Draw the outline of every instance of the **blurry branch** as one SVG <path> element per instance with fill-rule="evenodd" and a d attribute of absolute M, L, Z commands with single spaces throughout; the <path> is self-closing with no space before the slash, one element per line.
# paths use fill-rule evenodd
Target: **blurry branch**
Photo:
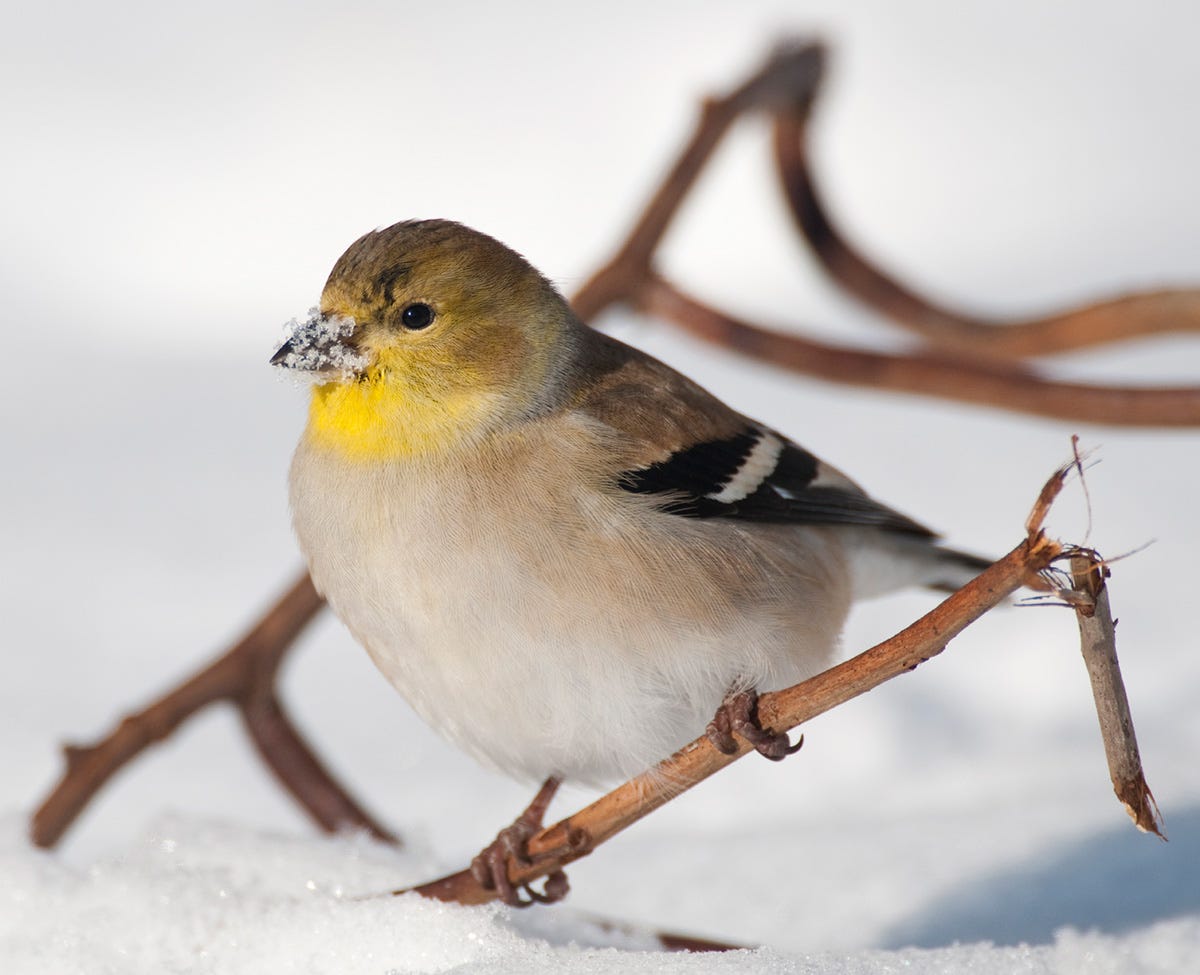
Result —
<path fill-rule="evenodd" d="M 151 745 L 168 737 L 186 720 L 213 703 L 226 700 L 237 708 L 252 742 L 282 784 L 326 831 L 354 827 L 366 830 L 383 839 L 393 839 L 332 778 L 289 721 L 276 695 L 276 675 L 285 652 L 323 604 L 306 572 L 234 647 L 145 709 L 127 717 L 110 733 L 94 745 L 65 747 L 66 768 L 61 779 L 36 812 L 31 823 L 31 840 L 41 847 L 53 846 L 101 787 L 128 762 Z"/>
<path fill-rule="evenodd" d="M 797 44 L 780 49 L 760 71 L 726 97 L 707 100 L 694 134 L 614 258 L 586 283 L 573 302 L 581 317 L 591 320 L 612 303 L 622 302 L 638 310 L 668 319 L 683 329 L 718 346 L 796 372 L 838 382 L 930 396 L 1063 419 L 1132 426 L 1200 426 L 1200 387 L 1130 387 L 1058 382 L 1013 360 L 1073 350 L 1160 332 L 1200 330 L 1200 291 L 1173 290 L 1130 295 L 1030 321 L 1006 323 L 988 322 L 940 308 L 884 273 L 851 247 L 839 231 L 817 194 L 808 163 L 806 139 L 811 109 L 821 80 L 825 51 L 819 44 Z M 722 137 L 737 117 L 750 110 L 766 111 L 774 118 L 776 163 L 793 218 L 830 276 L 848 292 L 923 339 L 928 347 L 906 355 L 839 347 L 749 323 L 700 303 L 657 273 L 653 258 L 667 227 Z"/>
<path fill-rule="evenodd" d="M 960 402 L 1003 407 L 1037 415 L 1092 423 L 1141 426 L 1200 426 L 1200 389 L 1163 387 L 1140 388 L 1099 386 L 1051 381 L 1009 363 L 986 358 L 964 358 L 939 350 L 903 355 L 829 346 L 796 335 L 763 329 L 707 307 L 655 275 L 648 275 L 638 287 L 638 304 L 643 310 L 669 319 L 692 334 L 721 347 L 806 375 L 869 388 L 931 395 Z"/>
<path fill-rule="evenodd" d="M 942 308 L 889 276 L 851 246 L 835 226 L 816 189 L 808 161 L 807 142 L 808 104 L 775 115 L 774 138 L 777 168 L 794 220 L 829 276 L 853 296 L 931 344 L 972 354 L 1017 358 L 1055 354 L 1159 333 L 1200 332 L 1200 291 L 1173 289 L 1134 293 L 1039 318 L 1009 322 L 991 321 Z"/>
<path fill-rule="evenodd" d="M 1057 470 L 1043 489 L 1027 523 L 1027 536 L 1009 553 L 916 622 L 888 640 L 798 685 L 759 696 L 758 717 L 765 730 L 783 733 L 921 664 L 942 652 L 950 640 L 1016 590 L 1028 584 L 1043 590 L 1048 584 L 1041 576 L 1064 553 L 1063 546 L 1045 536 L 1041 521 L 1063 484 L 1068 468 Z M 750 744 L 738 738 L 739 749 L 730 755 L 719 751 L 706 736 L 701 736 L 649 771 L 629 781 L 573 815 L 539 832 L 528 841 L 529 864 L 509 862 L 509 879 L 515 887 L 526 886 L 591 853 L 597 846 L 754 749 Z M 496 890 L 483 887 L 468 869 L 412 889 L 424 896 L 466 904 L 480 904 L 496 899 Z"/>

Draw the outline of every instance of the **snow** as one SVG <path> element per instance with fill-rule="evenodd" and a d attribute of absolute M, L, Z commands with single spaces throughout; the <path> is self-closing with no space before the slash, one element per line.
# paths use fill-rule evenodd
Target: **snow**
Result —
<path fill-rule="evenodd" d="M 184 971 L 202 973 L 337 972 L 349 975 L 384 972 L 646 972 L 869 973 L 898 972 L 1151 973 L 1185 971 L 1200 944 L 1200 917 L 1154 923 L 1121 937 L 1066 929 L 1033 946 L 959 945 L 934 949 L 803 953 L 765 949 L 722 955 L 663 955 L 637 930 L 613 930 L 569 909 L 524 913 L 493 907 L 471 909 L 427 901 L 414 895 L 372 897 L 398 881 L 418 878 L 421 859 L 357 836 L 316 841 L 179 818 L 162 821 L 117 856 L 100 860 L 84 870 L 24 850 L 16 820 L 4 822 L 0 853 L 6 888 L 0 927 L 8 972 L 60 974 L 71 964 L 92 973 Z"/>
<path fill-rule="evenodd" d="M 272 359 L 273 364 L 326 381 L 351 374 L 365 367 L 367 358 L 341 341 L 353 334 L 354 324 L 352 319 L 341 316 L 324 316 L 315 305 L 303 319 L 293 318 L 285 324 L 282 344 L 290 348 L 282 357 Z"/>
<path fill-rule="evenodd" d="M 284 671 L 283 695 L 303 730 L 366 805 L 407 841 L 400 851 L 357 837 L 320 837 L 270 781 L 227 708 L 208 711 L 124 771 L 51 854 L 28 845 L 24 822 L 60 772 L 59 742 L 92 739 L 227 645 L 299 570 L 283 486 L 306 392 L 273 381 L 266 359 L 278 323 L 314 300 L 335 257 L 366 230 L 411 216 L 458 218 L 515 246 L 570 292 L 606 254 L 687 131 L 699 96 L 732 84 L 780 29 L 820 29 L 836 42 L 830 85 L 817 106 L 816 160 L 823 188 L 849 234 L 919 287 L 981 313 L 1025 315 L 1125 289 L 1195 282 L 1200 242 L 1195 38 L 1200 16 L 1189 4 L 886 1 L 615 4 L 603 6 L 353 3 L 299 8 L 218 1 L 203 5 L 22 5 L 0 40 L 0 124 L 21 146 L 0 161 L 0 276 L 6 307 L 0 595 L 7 665 L 0 692 L 0 972 L 857 972 L 1195 972 L 1200 955 L 1200 667 L 1190 615 L 1200 433 L 1119 429 L 1035 419 L 801 380 L 719 355 L 663 327 L 614 313 L 608 325 L 826 458 L 894 506 L 944 531 L 955 546 L 990 553 L 1010 548 L 1037 490 L 1079 432 L 1100 462 L 1088 472 L 1094 544 L 1108 555 L 1155 543 L 1115 566 L 1112 588 L 1122 663 L 1150 781 L 1165 815 L 1169 844 L 1136 833 L 1111 794 L 1071 614 L 1051 608 L 996 611 L 923 668 L 807 725 L 805 750 L 782 764 L 743 760 L 572 866 L 570 900 L 549 910 L 468 909 L 376 895 L 459 867 L 528 801 L 526 789 L 471 764 L 416 720 L 332 619 L 308 631 Z M 740 126 L 667 241 L 663 268 L 708 299 L 771 323 L 797 322 L 838 340 L 903 344 L 860 306 L 833 292 L 792 238 L 768 169 L 765 128 Z M 1072 378 L 1197 382 L 1197 342 L 1169 335 L 1047 363 Z M 917 592 L 862 606 L 843 638 L 847 653 L 887 636 L 931 605 Z M 763 947 L 731 955 L 680 956 L 647 950 L 654 927 Z M 1089 518 L 1077 485 L 1055 507 L 1053 531 L 1082 541 Z M 564 815 L 594 794 L 569 788 L 551 810 Z"/>

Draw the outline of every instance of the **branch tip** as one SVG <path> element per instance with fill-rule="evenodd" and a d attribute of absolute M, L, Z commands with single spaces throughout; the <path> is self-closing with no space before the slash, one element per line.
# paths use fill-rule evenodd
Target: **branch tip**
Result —
<path fill-rule="evenodd" d="M 776 46 L 761 69 L 729 95 L 726 101 L 739 112 L 754 110 L 789 111 L 805 113 L 815 97 L 821 83 L 828 59 L 828 47 L 816 38 L 793 38 L 784 41 Z"/>
<path fill-rule="evenodd" d="M 1063 489 L 1068 472 L 1072 469 L 1074 461 L 1058 468 L 1045 483 L 1026 520 L 1025 526 L 1030 546 L 1036 546 L 1044 536 L 1043 525 L 1049 510 Z"/>

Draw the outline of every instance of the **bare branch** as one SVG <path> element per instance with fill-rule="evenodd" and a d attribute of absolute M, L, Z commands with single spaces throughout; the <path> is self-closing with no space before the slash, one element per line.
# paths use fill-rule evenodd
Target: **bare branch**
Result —
<path fill-rule="evenodd" d="M 333 833 L 348 829 L 366 830 L 379 839 L 398 844 L 401 840 L 362 807 L 334 777 L 297 731 L 277 698 L 273 682 L 256 685 L 240 709 L 244 725 L 260 756 L 283 786 L 324 832 Z"/>
<path fill-rule="evenodd" d="M 819 378 L 876 389 L 933 395 L 940 398 L 1051 417 L 1118 426 L 1200 426 L 1200 387 L 1110 387 L 1053 381 L 1012 363 L 959 356 L 937 351 L 900 355 L 822 344 L 798 335 L 768 330 L 703 305 L 660 277 L 652 276 L 641 282 L 630 300 L 639 309 L 668 319 L 684 330 L 715 345 L 796 372 Z"/>
<path fill-rule="evenodd" d="M 589 322 L 611 304 L 628 300 L 641 280 L 650 273 L 654 254 L 673 217 L 722 138 L 735 120 L 748 110 L 775 109 L 814 96 L 826 54 L 821 44 L 799 42 L 781 46 L 753 76 L 725 97 L 707 99 L 693 135 L 643 211 L 616 255 L 577 292 L 571 304 L 582 319 Z"/>
<path fill-rule="evenodd" d="M 1013 321 L 990 320 L 957 312 L 939 305 L 890 276 L 851 245 L 836 226 L 818 192 L 809 164 L 806 138 L 809 101 L 791 110 L 775 114 L 774 141 L 777 166 L 793 218 L 828 274 L 849 293 L 909 331 L 942 348 L 980 356 L 1020 358 L 1061 353 L 1139 337 L 1172 332 L 1200 332 L 1200 290 L 1170 289 L 1128 294 L 1037 318 Z"/>
<path fill-rule="evenodd" d="M 801 373 L 832 381 L 919 394 L 1062 419 L 1127 426 L 1200 426 L 1200 387 L 1130 387 L 1060 382 L 1004 360 L 1063 351 L 1164 331 L 1200 331 L 1200 292 L 1179 290 L 1130 295 L 1030 321 L 1011 323 L 990 322 L 941 308 L 883 272 L 850 246 L 836 227 L 816 192 L 806 155 L 805 130 L 826 57 L 822 45 L 796 43 L 780 48 L 757 73 L 727 96 L 707 100 L 694 133 L 614 257 L 584 285 L 572 302 L 581 319 L 592 320 L 613 303 L 622 303 L 669 320 L 716 345 Z M 829 274 L 845 289 L 929 342 L 933 347 L 905 356 L 825 345 L 802 337 L 761 328 L 699 303 L 656 273 L 653 257 L 673 216 L 726 131 L 741 113 L 752 110 L 768 111 L 774 116 L 776 162 L 794 218 Z"/>
<path fill-rule="evenodd" d="M 65 748 L 66 767 L 63 776 L 35 813 L 31 823 L 31 840 L 42 848 L 54 845 L 105 783 L 128 762 L 149 746 L 171 735 L 185 720 L 217 701 L 229 701 L 239 708 L 251 736 L 276 775 L 325 830 L 349 827 L 363 828 L 386 840 L 393 837 L 367 815 L 333 779 L 300 738 L 274 697 L 274 683 L 282 656 L 323 604 L 306 572 L 234 647 L 145 709 L 126 717 L 115 729 L 95 744 Z"/>
<path fill-rule="evenodd" d="M 1082 651 L 1091 683 L 1108 765 L 1115 792 L 1138 829 L 1155 834 L 1164 839 L 1158 809 L 1144 775 L 1127 696 L 1117 658 L 1115 638 L 1115 623 L 1111 615 L 1106 580 L 1109 574 L 1106 564 L 1093 550 L 1080 550 L 1072 554 L 1071 565 L 1075 593 L 1085 598 L 1073 601 L 1080 629 Z"/>

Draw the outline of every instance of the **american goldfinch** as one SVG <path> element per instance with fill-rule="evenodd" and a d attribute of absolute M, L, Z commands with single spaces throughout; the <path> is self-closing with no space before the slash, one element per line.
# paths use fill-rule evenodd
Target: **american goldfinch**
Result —
<path fill-rule="evenodd" d="M 781 757 L 787 741 L 756 729 L 752 691 L 794 684 L 829 665 L 851 600 L 911 584 L 955 589 L 987 563 L 937 546 L 931 531 L 871 498 L 851 480 L 764 424 L 748 419 L 665 364 L 581 323 L 555 288 L 519 255 L 492 238 L 450 221 L 407 221 L 363 235 L 334 265 L 316 309 L 298 323 L 271 362 L 315 374 L 307 425 L 291 465 L 290 496 L 294 525 L 315 584 L 387 678 L 432 727 L 485 763 L 522 778 L 603 782 L 638 772 L 706 730 L 719 745 L 735 730 L 771 757 Z"/>

